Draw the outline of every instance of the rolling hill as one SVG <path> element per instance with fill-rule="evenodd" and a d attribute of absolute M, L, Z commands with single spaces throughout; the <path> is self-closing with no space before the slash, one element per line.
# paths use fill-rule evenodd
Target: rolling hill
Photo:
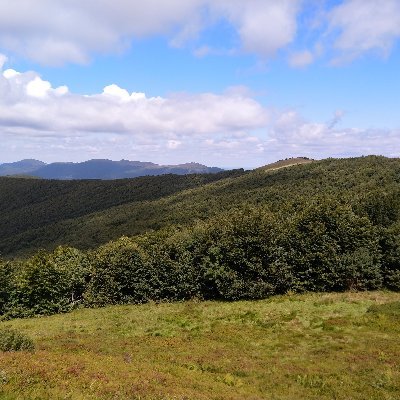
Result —
<path fill-rule="evenodd" d="M 178 192 L 230 177 L 244 174 L 244 170 L 233 170 L 213 174 L 167 175 L 141 177 L 133 179 L 107 180 L 75 180 L 67 181 L 0 177 L 0 254 L 4 255 L 15 254 L 28 249 L 32 251 L 36 248 L 52 246 L 55 242 L 59 244 L 68 242 L 68 233 L 63 229 L 71 226 L 72 221 L 78 222 L 79 218 L 95 214 L 97 212 L 110 210 L 117 206 L 128 204 L 132 206 L 138 203 L 143 205 Z M 80 240 L 82 247 L 87 247 L 87 238 L 85 234 Z M 90 245 L 98 243 L 98 239 L 90 233 Z M 107 232 L 104 237 L 109 237 Z"/>
<path fill-rule="evenodd" d="M 204 175 L 146 177 L 115 181 L 55 181 L 0 178 L 0 252 L 5 256 L 31 253 L 40 248 L 53 248 L 57 245 L 66 244 L 83 249 L 91 248 L 123 235 L 134 235 L 172 225 L 186 225 L 198 220 L 203 220 L 235 207 L 247 205 L 261 205 L 272 210 L 283 210 L 287 207 L 300 207 L 305 203 L 322 196 L 333 198 L 353 204 L 355 208 L 366 210 L 368 202 L 381 202 L 380 209 L 385 209 L 385 201 L 396 201 L 400 186 L 400 160 L 372 156 L 352 159 L 330 159 L 280 168 L 263 168 L 246 172 L 242 170 Z M 392 212 L 397 213 L 397 205 Z"/>

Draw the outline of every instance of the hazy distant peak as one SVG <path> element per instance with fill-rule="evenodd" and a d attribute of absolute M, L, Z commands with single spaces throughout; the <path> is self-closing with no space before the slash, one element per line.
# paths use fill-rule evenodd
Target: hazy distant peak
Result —
<path fill-rule="evenodd" d="M 46 179 L 60 179 L 64 180 L 79 179 L 112 179 L 129 178 L 152 175 L 173 174 L 182 175 L 196 173 L 215 173 L 223 170 L 222 169 L 213 167 L 211 168 L 201 164 L 192 162 L 178 165 L 160 165 L 150 162 L 132 161 L 126 160 L 114 161 L 107 159 L 93 159 L 82 162 L 56 162 L 49 164 L 34 160 L 24 160 L 13 163 L 0 165 L 0 176 L 28 174 L 34 176 Z"/>
<path fill-rule="evenodd" d="M 4 163 L 0 165 L 0 176 L 15 175 L 28 175 L 32 172 L 42 167 L 46 166 L 46 163 L 38 160 L 32 159 L 25 159 L 12 163 Z"/>

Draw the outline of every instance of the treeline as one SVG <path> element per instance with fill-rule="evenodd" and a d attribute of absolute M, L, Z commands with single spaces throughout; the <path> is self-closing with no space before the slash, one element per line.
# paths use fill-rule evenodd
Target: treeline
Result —
<path fill-rule="evenodd" d="M 151 301 L 172 301 L 196 298 L 225 300 L 258 299 L 287 292 L 365 290 L 381 289 L 400 290 L 400 202 L 398 193 L 371 192 L 356 207 L 343 200 L 322 196 L 304 200 L 302 204 L 282 206 L 279 213 L 261 205 L 235 208 L 204 221 L 198 221 L 190 226 L 176 226 L 133 237 L 124 237 L 87 252 L 69 247 L 59 247 L 52 252 L 40 251 L 26 260 L 0 262 L 0 313 L 3 319 L 64 312 L 80 306 L 88 307 L 115 304 L 141 303 Z"/>

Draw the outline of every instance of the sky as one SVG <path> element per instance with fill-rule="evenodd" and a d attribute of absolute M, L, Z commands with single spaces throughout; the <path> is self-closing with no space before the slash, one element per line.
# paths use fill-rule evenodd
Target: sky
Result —
<path fill-rule="evenodd" d="M 161 164 L 193 162 L 225 168 L 254 168 L 280 159 L 301 156 L 319 159 L 330 157 L 352 157 L 372 154 L 400 157 L 400 0 L 34 0 L 0 0 L 0 163 L 32 158 L 48 162 L 99 159 L 151 161 Z"/>

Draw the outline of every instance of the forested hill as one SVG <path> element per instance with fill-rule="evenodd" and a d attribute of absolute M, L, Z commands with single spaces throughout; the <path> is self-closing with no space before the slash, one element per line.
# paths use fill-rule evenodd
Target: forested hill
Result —
<path fill-rule="evenodd" d="M 172 225 L 188 225 L 200 219 L 204 220 L 236 207 L 241 208 L 251 205 L 259 206 L 281 215 L 288 214 L 329 198 L 350 206 L 357 214 L 368 216 L 372 222 L 384 225 L 397 220 L 400 212 L 400 159 L 370 156 L 350 159 L 330 159 L 280 168 L 263 168 L 248 172 L 240 171 L 225 172 L 213 175 L 149 177 L 119 181 L 75 181 L 69 182 L 15 179 L 5 178 L 0 180 L 0 251 L 4 257 L 32 252 L 42 247 L 51 248 L 60 244 L 70 245 L 80 248 L 91 248 L 124 235 L 134 235 Z"/>
<path fill-rule="evenodd" d="M 144 204 L 166 197 L 184 190 L 195 188 L 211 182 L 242 175 L 245 171 L 240 170 L 225 171 L 213 174 L 165 175 L 140 177 L 132 179 L 106 180 L 70 180 L 70 181 L 4 177 L 0 177 L 0 254 L 4 256 L 33 251 L 42 247 L 46 248 L 51 247 L 55 243 L 69 243 L 68 237 L 73 236 L 72 242 L 79 247 L 87 247 L 87 243 L 94 244 L 100 243 L 97 238 L 91 236 L 91 232 L 80 237 L 68 231 L 81 218 L 105 210 L 110 210 L 114 207 L 126 204 L 133 205 L 137 203 Z M 98 220 L 96 229 L 105 230 L 105 238 L 114 237 L 112 226 L 103 226 L 102 222 Z"/>

